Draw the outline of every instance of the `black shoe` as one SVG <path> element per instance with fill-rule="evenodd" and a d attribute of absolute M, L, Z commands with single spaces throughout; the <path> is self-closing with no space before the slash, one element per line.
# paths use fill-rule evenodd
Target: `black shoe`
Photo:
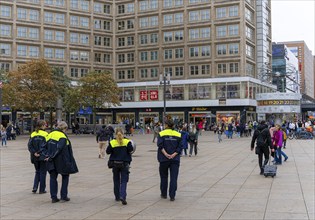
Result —
<path fill-rule="evenodd" d="M 165 195 L 161 195 L 163 194 L 159 195 L 162 197 L 160 198 L 167 199 L 167 196 Z"/>
<path fill-rule="evenodd" d="M 48 192 L 46 191 L 41 191 L 43 192 L 39 192 L 39 194 L 44 194 Z"/>
<path fill-rule="evenodd" d="M 170 201 L 175 201 L 175 198 L 170 198 Z"/>
<path fill-rule="evenodd" d="M 116 198 L 115 200 L 116 202 L 120 201 L 120 199 Z"/>
<path fill-rule="evenodd" d="M 123 205 L 127 205 L 127 204 L 126 200 L 122 199 L 120 199 Z"/>
<path fill-rule="evenodd" d="M 36 193 L 37 189 L 33 189 L 32 192 L 32 193 Z"/>
<path fill-rule="evenodd" d="M 283 160 L 286 161 L 288 160 L 288 157 L 287 157 Z"/>
<path fill-rule="evenodd" d="M 68 197 L 64 198 L 61 198 L 61 202 L 66 202 L 70 201 L 70 198 Z"/>
<path fill-rule="evenodd" d="M 52 199 L 52 203 L 56 203 L 60 201 L 60 199 L 56 198 L 57 199 Z"/>

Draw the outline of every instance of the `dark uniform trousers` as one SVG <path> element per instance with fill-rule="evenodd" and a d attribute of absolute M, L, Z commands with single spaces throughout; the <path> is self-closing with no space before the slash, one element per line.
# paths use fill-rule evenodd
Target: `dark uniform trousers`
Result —
<path fill-rule="evenodd" d="M 170 161 L 160 162 L 160 166 L 159 169 L 161 181 L 160 186 L 161 194 L 162 196 L 166 196 L 167 195 L 168 183 L 168 170 L 170 170 L 170 179 L 169 194 L 170 198 L 175 198 L 177 187 L 177 182 L 179 171 L 179 161 L 172 160 L 168 160 Z"/>
<path fill-rule="evenodd" d="M 268 163 L 269 159 L 269 148 L 265 146 L 266 147 L 261 147 L 260 149 L 260 153 L 258 155 L 259 166 L 260 168 L 264 168 L 264 166 Z M 263 154 L 265 159 L 264 164 L 262 164 L 263 158 Z"/>
<path fill-rule="evenodd" d="M 127 165 L 122 168 L 113 167 L 112 170 L 113 174 L 114 190 L 115 199 L 117 200 L 121 199 L 126 200 L 127 192 L 126 194 L 127 187 L 127 183 L 129 180 L 129 165 Z"/>
<path fill-rule="evenodd" d="M 50 189 L 51 199 L 57 199 L 58 183 L 57 181 L 58 173 L 54 170 L 50 172 Z M 62 199 L 63 199 L 67 198 L 68 192 L 69 175 L 68 174 L 66 175 L 61 175 L 62 177 L 62 184 L 60 192 L 61 198 Z"/>
<path fill-rule="evenodd" d="M 39 192 L 44 192 L 46 188 L 46 177 L 47 171 L 46 166 L 46 162 L 42 161 L 35 161 L 34 163 L 35 171 L 35 175 L 34 179 L 33 190 L 36 190 L 37 192 L 38 186 L 39 185 L 40 185 Z"/>

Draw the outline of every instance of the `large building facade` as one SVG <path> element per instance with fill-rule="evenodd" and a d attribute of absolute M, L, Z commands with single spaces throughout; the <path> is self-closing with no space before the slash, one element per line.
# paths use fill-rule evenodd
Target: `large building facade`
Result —
<path fill-rule="evenodd" d="M 33 58 L 46 58 L 50 64 L 63 68 L 66 74 L 75 79 L 80 78 L 90 71 L 111 71 L 121 90 L 121 106 L 107 110 L 98 110 L 97 123 L 107 123 L 128 121 L 134 123 L 138 121 L 145 123 L 161 120 L 163 112 L 163 86 L 160 82 L 160 75 L 170 75 L 170 84 L 166 85 L 167 113 L 177 120 L 192 122 L 215 115 L 218 120 L 255 120 L 256 93 L 274 92 L 275 87 L 259 79 L 266 73 L 265 66 L 271 63 L 271 15 L 270 0 L 255 1 L 251 0 L 116 0 L 110 1 L 100 0 L 2 0 L 0 6 L 0 27 L 1 69 L 13 69 Z"/>
<path fill-rule="evenodd" d="M 314 59 L 312 53 L 312 52 L 308 47 L 304 41 L 293 41 L 289 42 L 281 42 L 284 44 L 293 52 L 298 59 L 299 61 L 299 70 L 301 74 L 301 93 L 305 94 L 310 97 L 314 99 L 315 98 L 314 93 L 314 76 L 314 63 L 313 65 Z"/>

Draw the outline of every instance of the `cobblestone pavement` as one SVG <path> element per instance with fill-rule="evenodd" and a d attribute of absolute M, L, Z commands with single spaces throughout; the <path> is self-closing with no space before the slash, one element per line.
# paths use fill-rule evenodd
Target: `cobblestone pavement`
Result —
<path fill-rule="evenodd" d="M 156 144 L 152 143 L 152 135 L 136 135 L 132 138 L 137 144 L 137 149 L 133 157 L 130 178 L 127 190 L 127 197 L 128 205 L 124 206 L 119 202 L 115 202 L 113 192 L 112 174 L 106 165 L 108 160 L 98 159 L 98 148 L 94 136 L 90 135 L 79 136 L 69 135 L 73 145 L 74 153 L 80 172 L 70 176 L 69 191 L 70 202 L 52 204 L 49 194 L 31 194 L 34 173 L 34 169 L 29 159 L 29 154 L 26 147 L 28 138 L 19 136 L 17 141 L 8 141 L 8 148 L 1 147 L 0 153 L 1 165 L 1 219 L 167 219 L 299 219 L 314 219 L 314 140 L 288 140 L 286 152 L 289 157 L 288 161 L 278 167 L 278 175 L 274 178 L 265 178 L 259 174 L 259 169 L 256 155 L 250 151 L 250 138 L 242 138 L 224 139 L 222 143 L 218 143 L 217 138 L 212 132 L 204 132 L 199 141 L 199 152 L 197 156 L 187 157 L 182 157 L 181 162 L 177 194 L 175 203 L 160 198 L 158 164 L 156 157 Z M 49 174 L 47 180 L 47 189 L 49 192 Z"/>

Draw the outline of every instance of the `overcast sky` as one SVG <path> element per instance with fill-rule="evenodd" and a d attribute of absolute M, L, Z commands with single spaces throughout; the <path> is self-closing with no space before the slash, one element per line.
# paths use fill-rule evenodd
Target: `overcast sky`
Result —
<path fill-rule="evenodd" d="M 273 42 L 290 41 L 297 41 L 304 40 L 311 51 L 312 49 L 312 54 L 315 55 L 315 0 L 271 0 L 272 5 L 272 38 Z"/>

